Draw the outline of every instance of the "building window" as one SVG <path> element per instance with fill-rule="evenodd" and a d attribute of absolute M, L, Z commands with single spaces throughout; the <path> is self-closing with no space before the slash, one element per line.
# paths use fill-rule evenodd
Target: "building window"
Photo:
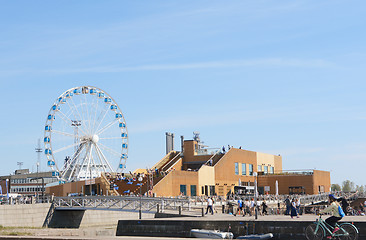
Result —
<path fill-rule="evenodd" d="M 197 196 L 196 191 L 196 185 L 191 185 L 190 188 L 191 192 L 191 196 Z"/>
<path fill-rule="evenodd" d="M 253 164 L 249 164 L 249 175 L 252 176 L 253 176 Z"/>
<path fill-rule="evenodd" d="M 274 167 L 270 167 L 270 173 L 273 174 L 274 174 Z"/>
<path fill-rule="evenodd" d="M 180 193 L 185 196 L 187 195 L 186 186 L 187 185 L 180 185 Z"/>
<path fill-rule="evenodd" d="M 268 174 L 268 166 L 264 166 L 264 174 Z"/>
<path fill-rule="evenodd" d="M 262 165 L 258 165 L 258 172 L 262 172 Z"/>
<path fill-rule="evenodd" d="M 247 164 L 243 163 L 241 164 L 242 168 L 241 171 L 242 169 L 242 175 L 246 175 L 246 165 Z"/>
<path fill-rule="evenodd" d="M 236 161 L 235 166 L 235 175 L 239 175 L 239 165 Z"/>

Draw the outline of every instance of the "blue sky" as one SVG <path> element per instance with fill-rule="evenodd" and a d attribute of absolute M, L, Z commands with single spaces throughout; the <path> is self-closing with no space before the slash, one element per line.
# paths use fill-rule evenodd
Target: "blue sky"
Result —
<path fill-rule="evenodd" d="M 179 149 L 179 136 L 184 135 L 186 139 L 192 139 L 192 131 L 199 131 L 204 142 L 211 147 L 233 146 L 255 151 L 283 155 L 283 169 L 315 169 L 331 171 L 332 184 L 348 179 L 359 185 L 366 184 L 364 174 L 366 168 L 365 91 L 366 47 L 365 42 L 366 2 L 359 1 L 188 1 L 1 1 L 0 6 L 0 111 L 1 138 L 0 143 L 0 174 L 9 174 L 15 170 L 19 161 L 24 162 L 23 168 L 36 169 L 37 156 L 34 149 L 41 137 L 48 112 L 54 100 L 66 90 L 76 86 L 91 85 L 101 88 L 114 98 L 122 110 L 127 122 L 130 145 L 127 169 L 151 166 L 165 155 L 165 132 L 173 132 L 176 136 L 176 148 Z M 41 170 L 47 169 L 43 154 Z"/>

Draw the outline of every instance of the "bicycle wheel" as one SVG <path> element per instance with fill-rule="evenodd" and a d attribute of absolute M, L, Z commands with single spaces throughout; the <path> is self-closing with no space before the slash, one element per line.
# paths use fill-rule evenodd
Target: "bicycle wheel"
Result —
<path fill-rule="evenodd" d="M 338 231 L 343 234 L 345 235 L 343 236 L 339 236 L 340 239 L 345 240 L 357 240 L 358 238 L 358 232 L 357 228 L 353 225 L 349 223 L 342 223 L 344 224 L 340 224 L 340 226 L 338 226 L 342 229 Z M 342 231 L 344 232 L 341 232 Z"/>
<path fill-rule="evenodd" d="M 324 229 L 320 226 L 317 225 L 319 224 L 311 223 L 313 224 L 308 225 L 305 230 L 305 235 L 308 240 L 322 240 L 325 235 Z"/>

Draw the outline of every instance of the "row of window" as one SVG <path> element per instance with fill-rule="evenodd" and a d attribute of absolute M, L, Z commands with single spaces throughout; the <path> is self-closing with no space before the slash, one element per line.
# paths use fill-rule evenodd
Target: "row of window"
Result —
<path fill-rule="evenodd" d="M 251 164 L 241 163 L 241 175 L 246 175 L 253 176 L 253 164 Z M 239 163 L 236 162 L 235 165 L 235 175 L 239 175 Z M 248 173 L 247 170 L 247 164 L 248 166 Z"/>
<path fill-rule="evenodd" d="M 251 164 L 241 163 L 241 175 L 247 176 L 245 175 L 252 176 L 253 176 L 253 164 Z M 274 174 L 274 167 L 270 166 L 266 166 L 258 165 L 258 172 L 264 172 L 264 174 L 268 174 L 269 173 Z M 235 175 L 239 175 L 239 163 L 236 162 L 235 165 Z M 248 166 L 248 172 L 247 169 L 247 164 Z"/>
<path fill-rule="evenodd" d="M 40 183 L 43 181 L 41 179 L 35 180 L 33 180 L 31 181 L 32 178 L 13 178 L 15 179 L 11 179 L 10 182 L 15 184 L 30 183 L 37 183 L 37 180 L 39 184 Z M 47 177 L 43 178 L 44 179 L 44 183 L 50 183 L 55 182 L 56 178 L 45 178 Z"/>
<path fill-rule="evenodd" d="M 190 196 L 197 196 L 197 189 L 196 185 L 190 185 L 190 194 L 191 192 Z M 184 196 L 188 195 L 187 194 L 187 186 L 185 185 L 180 185 L 180 193 Z"/>
<path fill-rule="evenodd" d="M 274 167 L 270 166 L 266 166 L 258 165 L 258 172 L 264 172 L 262 173 L 267 174 L 269 173 L 274 174 Z"/>
<path fill-rule="evenodd" d="M 10 192 L 14 193 L 27 192 L 40 192 L 42 191 L 42 187 L 14 187 L 13 189 L 13 186 L 10 190 Z M 45 191 L 45 188 L 43 188 L 43 191 Z"/>

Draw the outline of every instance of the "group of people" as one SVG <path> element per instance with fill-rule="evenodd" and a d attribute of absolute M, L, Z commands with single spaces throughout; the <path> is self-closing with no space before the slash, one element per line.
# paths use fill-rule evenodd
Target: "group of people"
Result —
<path fill-rule="evenodd" d="M 253 199 L 252 197 L 250 201 L 247 197 L 245 200 L 241 198 L 240 197 L 237 201 L 238 206 L 237 207 L 237 213 L 233 215 L 240 215 L 244 216 L 248 214 L 248 215 L 252 216 L 255 212 L 256 202 L 255 204 L 254 197 Z"/>
<path fill-rule="evenodd" d="M 290 202 L 289 196 L 287 196 L 287 198 L 285 200 L 286 210 L 285 215 L 290 215 L 292 219 L 293 218 L 295 217 L 299 218 L 300 212 L 300 203 L 299 199 L 295 198 L 293 198 Z"/>

